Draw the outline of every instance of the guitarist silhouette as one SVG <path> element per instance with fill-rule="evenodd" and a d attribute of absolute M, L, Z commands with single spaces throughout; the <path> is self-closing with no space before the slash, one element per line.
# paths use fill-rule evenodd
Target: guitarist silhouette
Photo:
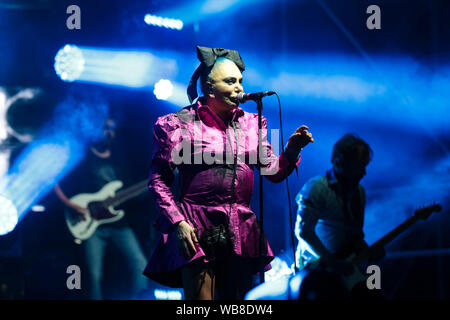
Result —
<path fill-rule="evenodd" d="M 326 175 L 313 178 L 307 182 L 297 196 L 298 210 L 295 232 L 299 242 L 296 253 L 301 269 L 297 274 L 289 277 L 282 277 L 272 282 L 264 283 L 248 292 L 245 298 L 249 300 L 354 300 L 379 300 L 384 298 L 379 289 L 368 289 L 367 282 L 366 268 L 361 268 L 364 263 L 374 263 L 385 256 L 384 246 L 394 239 L 419 220 L 425 220 L 434 212 L 443 210 L 439 203 L 416 209 L 413 215 L 369 247 L 364 240 L 363 228 L 365 199 L 364 190 L 359 183 L 365 174 L 365 169 L 372 156 L 372 152 L 368 144 L 355 135 L 347 134 L 334 145 L 332 156 L 332 168 Z"/>
<path fill-rule="evenodd" d="M 363 228 L 364 218 L 365 196 L 364 189 L 359 183 L 366 173 L 366 167 L 369 163 L 373 153 L 370 147 L 365 141 L 353 134 L 346 134 L 334 145 L 332 155 L 332 169 L 328 171 L 326 175 L 313 178 L 306 183 L 296 198 L 299 207 L 296 224 L 296 232 L 299 243 L 296 254 L 300 259 L 300 265 L 304 267 L 302 289 L 300 293 L 300 299 L 307 299 L 360 298 L 370 296 L 381 296 L 379 290 L 368 290 L 365 283 L 349 288 L 343 280 L 345 276 L 351 275 L 356 265 L 366 261 L 375 261 L 382 258 L 385 254 L 383 246 L 369 247 L 364 240 Z"/>
<path fill-rule="evenodd" d="M 127 224 L 126 219 L 119 219 L 116 221 L 98 226 L 94 233 L 82 242 L 82 249 L 87 269 L 83 273 L 87 278 L 87 298 L 96 300 L 103 299 L 101 282 L 102 284 L 105 251 L 107 247 L 113 247 L 113 254 L 120 256 L 120 261 L 124 261 L 124 270 L 129 278 L 129 292 L 123 294 L 123 298 L 136 298 L 139 292 L 147 287 L 147 279 L 141 274 L 146 264 L 146 259 L 138 241 L 131 227 Z M 116 125 L 113 119 L 106 119 L 103 130 L 103 139 L 98 142 L 92 143 L 85 158 L 79 166 L 54 188 L 55 193 L 75 217 L 85 220 L 93 216 L 97 219 L 101 216 L 106 218 L 113 217 L 106 207 L 99 210 L 94 215 L 91 204 L 89 209 L 78 204 L 71 200 L 75 194 L 84 193 L 95 193 L 107 184 L 118 180 L 112 155 L 111 146 L 116 134 Z M 108 265 L 104 267 L 112 267 Z"/>

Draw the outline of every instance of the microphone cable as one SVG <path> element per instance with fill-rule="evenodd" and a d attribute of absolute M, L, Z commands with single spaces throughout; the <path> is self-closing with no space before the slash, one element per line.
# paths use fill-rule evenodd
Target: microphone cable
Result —
<path fill-rule="evenodd" d="M 287 168 L 286 166 L 285 171 L 285 176 L 288 200 L 289 219 L 290 231 L 292 248 L 293 252 L 294 266 L 294 276 L 297 270 L 299 270 L 297 264 L 297 260 L 295 254 L 296 251 L 295 248 L 294 231 L 292 215 L 291 201 L 289 185 L 288 179 Z M 275 95 L 276 95 L 278 100 L 280 127 L 282 149 L 283 155 L 285 152 L 283 137 L 282 116 L 280 97 L 275 91 Z"/>

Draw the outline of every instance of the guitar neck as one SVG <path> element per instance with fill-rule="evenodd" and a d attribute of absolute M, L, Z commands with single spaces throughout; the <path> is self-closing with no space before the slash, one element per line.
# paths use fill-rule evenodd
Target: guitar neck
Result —
<path fill-rule="evenodd" d="M 372 247 L 378 246 L 379 245 L 384 246 L 390 242 L 403 232 L 412 225 L 420 219 L 414 216 L 408 219 L 397 227 L 380 239 L 373 244 Z"/>
<path fill-rule="evenodd" d="M 117 193 L 113 198 L 110 198 L 104 201 L 104 203 L 107 207 L 112 206 L 116 206 L 133 198 L 138 196 L 143 193 L 147 191 L 147 185 L 148 181 L 147 180 L 143 180 L 137 184 Z"/>

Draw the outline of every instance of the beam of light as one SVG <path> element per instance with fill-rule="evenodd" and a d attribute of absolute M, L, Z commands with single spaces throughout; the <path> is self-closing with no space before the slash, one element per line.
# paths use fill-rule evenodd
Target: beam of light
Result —
<path fill-rule="evenodd" d="M 153 15 L 149 14 L 146 14 L 144 18 L 145 23 L 149 25 L 171 29 L 181 30 L 183 27 L 183 21 L 182 21 L 178 19 L 166 18 Z"/>
<path fill-rule="evenodd" d="M 347 75 L 318 75 L 310 74 L 296 75 L 283 72 L 276 78 L 272 80 L 272 84 L 276 84 L 280 88 L 282 93 L 286 95 L 293 95 L 300 98 L 305 98 L 328 99 L 343 102 L 363 102 L 372 97 L 378 96 L 384 93 L 386 89 L 383 85 L 371 83 L 353 76 Z"/>
<path fill-rule="evenodd" d="M 280 96 L 282 104 L 288 114 L 295 114 L 300 110 L 304 116 L 311 116 L 356 118 L 406 128 L 417 125 L 424 126 L 426 130 L 446 131 L 450 126 L 450 118 L 448 114 L 447 92 L 450 85 L 450 65 L 443 65 L 438 69 L 434 69 L 408 56 L 381 56 L 372 57 L 378 71 L 374 73 L 364 59 L 350 55 L 336 54 L 323 54 L 305 55 L 291 54 L 282 55 L 272 54 L 270 58 L 244 51 L 239 51 L 247 67 L 243 74 L 243 85 L 246 92 L 270 90 L 276 91 Z M 196 59 L 188 55 L 171 56 L 186 67 L 180 70 L 177 80 L 189 79 L 198 64 Z M 268 98 L 265 109 L 266 115 L 275 114 L 276 107 L 272 107 Z M 245 104 L 244 110 L 254 112 Z"/>
<path fill-rule="evenodd" d="M 0 179 L 7 173 L 9 166 L 9 162 L 11 151 L 9 150 L 3 150 L 5 151 L 0 151 Z"/>
<path fill-rule="evenodd" d="M 307 113 L 359 117 L 402 126 L 421 125 L 425 128 L 449 128 L 450 118 L 446 116 L 448 107 L 445 98 L 447 89 L 450 85 L 450 66 L 443 66 L 438 70 L 433 70 L 409 57 L 394 57 L 380 56 L 373 59 L 379 72 L 375 73 L 367 65 L 364 59 L 343 55 L 290 55 L 285 58 L 275 56 L 268 61 L 243 51 L 242 55 L 248 67 L 243 74 L 244 78 L 243 84 L 246 91 L 274 90 L 280 95 L 287 110 L 298 110 L 299 104 L 310 106 L 303 110 Z M 378 74 L 384 75 L 381 79 Z"/>
<path fill-rule="evenodd" d="M 8 138 L 9 135 L 16 137 L 19 141 L 24 142 L 30 142 L 32 137 L 27 134 L 20 134 L 15 131 L 9 124 L 7 120 L 7 114 L 8 110 L 16 101 L 21 100 L 29 100 L 34 98 L 41 93 L 39 89 L 26 88 L 21 90 L 13 96 L 8 97 L 5 91 L 0 87 L 0 143 L 4 140 Z"/>
<path fill-rule="evenodd" d="M 156 300 L 181 300 L 182 298 L 182 294 L 180 290 L 171 290 L 155 289 L 154 291 L 154 295 Z"/>
<path fill-rule="evenodd" d="M 8 126 L 6 114 L 7 112 L 7 97 L 6 93 L 2 90 L 0 88 L 0 143 L 7 138 L 7 128 Z"/>
<path fill-rule="evenodd" d="M 62 47 L 56 54 L 54 68 L 59 77 L 64 81 L 71 82 L 75 81 L 97 83 L 134 88 L 142 88 L 151 87 L 159 78 L 169 78 L 174 76 L 177 72 L 177 66 L 175 60 L 164 58 L 160 58 L 148 52 L 142 51 L 124 51 L 76 46 L 68 44 Z"/>
<path fill-rule="evenodd" d="M 203 3 L 203 4 L 200 11 L 202 14 L 212 14 L 222 12 L 229 9 L 234 6 L 240 1 L 238 0 L 208 0 Z"/>
<path fill-rule="evenodd" d="M 172 92 L 170 96 L 165 99 L 166 101 L 171 103 L 173 105 L 178 109 L 185 106 L 189 105 L 189 102 L 186 91 L 188 87 L 177 82 L 171 82 L 172 86 Z"/>
<path fill-rule="evenodd" d="M 4 235 L 8 233 L 13 230 L 16 225 L 18 221 L 18 212 L 16 207 L 11 200 L 4 196 L 0 195 L 0 235 Z"/>
<path fill-rule="evenodd" d="M 173 86 L 170 80 L 162 79 L 155 84 L 154 89 L 154 93 L 157 98 L 158 99 L 162 100 L 166 100 L 172 95 L 173 91 Z"/>
<path fill-rule="evenodd" d="M 56 72 L 60 78 L 64 81 L 71 82 L 78 79 L 84 70 L 85 60 L 82 52 L 78 47 L 71 45 L 66 45 L 58 51 L 55 57 L 55 62 L 54 67 Z"/>
<path fill-rule="evenodd" d="M 31 210 L 34 212 L 45 212 L 46 209 L 45 206 L 41 205 L 36 205 L 32 206 Z"/>
<path fill-rule="evenodd" d="M 266 281 L 262 284 L 258 285 L 247 293 L 244 300 L 279 300 L 296 299 L 301 283 L 303 275 L 300 273 L 295 276 L 294 269 L 294 265 L 284 252 L 280 256 L 276 256 L 271 263 L 272 269 L 266 272 Z"/>
<path fill-rule="evenodd" d="M 17 158 L 6 175 L 0 179 L 0 193 L 9 199 L 14 205 L 18 213 L 18 221 L 46 194 L 50 191 L 55 184 L 80 162 L 84 156 L 87 145 L 91 142 L 97 140 L 101 137 L 104 122 L 107 116 L 107 105 L 93 96 L 84 99 L 70 97 L 57 106 L 52 121 L 43 126 L 37 138 L 26 146 Z M 4 213 L 0 211 L 0 219 L 4 218 Z"/>
<path fill-rule="evenodd" d="M 182 20 L 184 26 L 192 24 L 211 17 L 218 14 L 229 13 L 241 9 L 243 9 L 251 4 L 262 3 L 270 4 L 270 2 L 265 0 L 198 0 L 196 1 L 188 2 L 174 8 L 158 12 L 159 16 L 175 18 Z M 261 10 L 261 7 L 257 8 Z"/>
<path fill-rule="evenodd" d="M 395 227 L 411 216 L 418 207 L 432 204 L 434 202 L 440 203 L 444 207 L 449 202 L 450 178 L 450 155 L 442 159 L 422 172 L 416 174 L 404 185 L 398 185 L 391 189 L 386 187 L 380 188 L 367 188 L 367 196 L 368 200 L 375 199 L 367 202 L 366 209 L 364 231 L 369 244 L 373 243 Z M 433 213 L 428 220 L 439 219 L 439 215 L 446 213 L 443 212 L 439 213 Z M 418 221 L 417 226 L 425 222 Z M 419 249 L 422 241 L 417 244 Z M 415 171 L 409 167 L 410 171 Z"/>
<path fill-rule="evenodd" d="M 293 272 L 293 267 L 288 265 L 289 262 L 280 257 L 275 257 L 271 262 L 271 269 L 266 272 L 265 273 L 265 278 L 266 282 L 271 282 L 276 280 L 282 277 L 290 276 Z"/>
<path fill-rule="evenodd" d="M 9 124 L 7 120 L 7 114 L 8 110 L 16 101 L 21 100 L 27 100 L 32 99 L 41 92 L 40 90 L 28 88 L 21 90 L 12 97 L 8 97 L 5 91 L 0 87 L 0 146 L 9 136 L 13 136 L 21 142 L 26 143 L 32 141 L 32 136 L 28 134 L 20 134 L 13 129 Z M 5 176 L 9 168 L 9 161 L 12 150 L 7 147 L 5 148 L 0 148 L 0 179 Z"/>
<path fill-rule="evenodd" d="M 13 201 L 20 215 L 24 213 L 53 186 L 56 181 L 68 162 L 70 152 L 69 145 L 62 142 L 56 143 L 50 140 L 43 140 L 31 144 L 27 150 L 17 160 L 16 165 L 13 166 L 7 177 L 8 181 L 2 193 L 7 194 L 9 198 Z"/>

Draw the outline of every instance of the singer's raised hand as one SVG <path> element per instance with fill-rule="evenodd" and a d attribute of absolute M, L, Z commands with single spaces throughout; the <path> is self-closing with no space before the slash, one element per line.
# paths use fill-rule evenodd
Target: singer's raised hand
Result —
<path fill-rule="evenodd" d="M 290 137 L 286 148 L 294 150 L 299 151 L 308 144 L 314 142 L 314 138 L 313 138 L 311 133 L 307 131 L 309 130 L 308 126 L 304 125 L 301 126 L 297 128 L 297 129 Z"/>

